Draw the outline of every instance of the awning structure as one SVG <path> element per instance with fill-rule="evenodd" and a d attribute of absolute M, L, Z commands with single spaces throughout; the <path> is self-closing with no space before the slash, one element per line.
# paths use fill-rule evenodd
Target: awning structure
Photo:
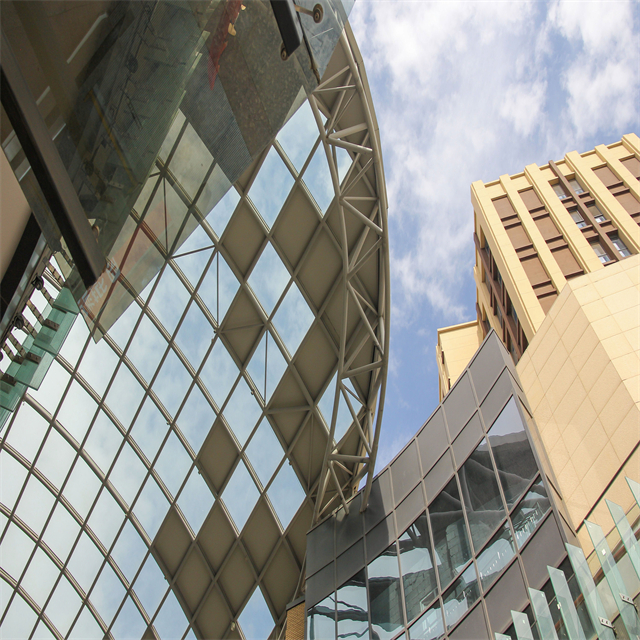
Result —
<path fill-rule="evenodd" d="M 46 633 L 58 638 L 112 636 L 226 638 L 280 636 L 287 604 L 304 588 L 305 536 L 311 525 L 339 506 L 373 474 L 385 390 L 389 337 L 389 262 L 386 195 L 377 124 L 360 54 L 347 26 L 315 92 L 212 209 L 205 206 L 216 165 L 206 161 L 206 145 L 181 111 L 175 118 L 152 171 L 133 208 L 132 217 L 156 211 L 159 219 L 198 209 L 198 224 L 180 247 L 160 259 L 160 271 L 97 344 L 83 322 L 77 320 L 38 391 L 29 391 L 4 428 L 0 442 L 3 490 L 0 544 L 14 550 L 0 571 L 8 595 L 0 624 L 22 636 Z M 53 277 L 44 283 L 54 298 Z"/>

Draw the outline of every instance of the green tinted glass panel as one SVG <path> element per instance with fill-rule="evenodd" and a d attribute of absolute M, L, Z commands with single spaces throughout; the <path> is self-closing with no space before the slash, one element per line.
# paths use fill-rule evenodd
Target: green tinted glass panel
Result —
<path fill-rule="evenodd" d="M 529 589 L 529 593 L 532 606 L 541 636 L 545 640 L 557 640 L 557 636 L 553 619 L 551 615 L 547 601 L 544 593 L 533 589 Z M 516 630 L 518 630 L 518 626 L 516 623 Z M 514 617 L 514 623 L 516 622 Z"/>
<path fill-rule="evenodd" d="M 608 507 L 622 540 L 630 560 L 635 570 L 636 574 L 640 577 L 640 546 L 627 519 L 626 515 L 621 506 L 606 499 Z"/>
<path fill-rule="evenodd" d="M 10 411 L 14 411 L 26 388 L 26 386 L 20 383 L 16 383 L 12 385 L 7 382 L 0 380 L 0 408 L 6 409 Z"/>
<path fill-rule="evenodd" d="M 585 520 L 586 527 L 598 558 L 628 634 L 632 638 L 640 635 L 640 621 L 636 610 L 632 603 L 621 575 L 609 548 L 602 530 L 600 526 Z"/>
<path fill-rule="evenodd" d="M 498 633 L 495 633 L 494 636 L 495 640 L 512 640 L 510 637 L 510 636 Z"/>
<path fill-rule="evenodd" d="M 567 552 L 579 586 L 584 598 L 585 604 L 591 620 L 593 627 L 598 630 L 598 637 L 602 640 L 615 640 L 615 636 L 608 620 L 606 612 L 593 578 L 586 559 L 581 548 L 566 544 Z"/>
<path fill-rule="evenodd" d="M 55 355 L 59 352 L 74 322 L 76 317 L 73 313 L 67 312 L 57 309 L 52 309 L 47 319 L 58 325 L 57 329 L 45 326 L 41 328 L 34 342 L 34 346 Z"/>
<path fill-rule="evenodd" d="M 640 507 L 640 484 L 634 481 L 627 477 L 626 478 L 627 483 L 633 495 L 638 506 Z"/>
<path fill-rule="evenodd" d="M 27 357 L 25 358 L 16 375 L 16 380 L 34 389 L 38 389 L 54 358 L 54 355 L 36 347 L 32 347 L 29 352 L 41 360 L 37 363 Z"/>
<path fill-rule="evenodd" d="M 535 640 L 526 614 L 518 612 L 512 611 L 512 617 L 516 634 L 518 640 Z"/>
<path fill-rule="evenodd" d="M 566 631 L 570 640 L 586 640 L 585 634 L 580 622 L 572 596 L 564 573 L 559 569 L 548 567 L 548 570 L 559 607 L 565 626 Z"/>

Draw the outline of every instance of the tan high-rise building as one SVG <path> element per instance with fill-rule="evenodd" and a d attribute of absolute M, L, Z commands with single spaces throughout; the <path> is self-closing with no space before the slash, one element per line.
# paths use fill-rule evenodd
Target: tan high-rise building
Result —
<path fill-rule="evenodd" d="M 477 294 L 477 321 L 439 330 L 437 350 L 441 398 L 452 386 L 485 335 L 493 328 L 512 355 L 535 418 L 557 487 L 565 500 L 582 544 L 590 547 L 582 522 L 586 519 L 600 523 L 608 531 L 613 525 L 604 499 L 610 499 L 630 508 L 624 476 L 640 479 L 640 237 L 640 140 L 636 134 L 627 134 L 618 142 L 583 153 L 570 152 L 561 160 L 541 167 L 529 164 L 523 172 L 486 183 L 478 181 L 470 185 L 475 221 L 474 235 L 476 258 L 474 272 Z"/>

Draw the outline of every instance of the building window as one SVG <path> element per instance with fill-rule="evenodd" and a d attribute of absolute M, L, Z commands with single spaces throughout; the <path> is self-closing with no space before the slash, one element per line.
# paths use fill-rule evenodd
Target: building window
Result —
<path fill-rule="evenodd" d="M 617 234 L 610 237 L 613 244 L 617 250 L 618 250 L 622 257 L 626 257 L 631 255 L 631 253 L 627 247 Z"/>
<path fill-rule="evenodd" d="M 593 216 L 596 222 L 600 224 L 606 221 L 606 218 L 602 212 L 596 204 L 592 203 L 593 204 L 588 205 L 589 210 Z"/>
<path fill-rule="evenodd" d="M 600 243 L 601 242 L 596 241 L 596 242 L 591 243 L 592 248 L 602 263 L 606 264 L 612 261 L 612 259 L 605 250 Z"/>
<path fill-rule="evenodd" d="M 570 211 L 569 212 L 573 220 L 579 228 L 583 228 L 587 226 L 587 224 L 584 220 L 581 215 L 577 210 L 578 209 L 574 209 Z"/>
<path fill-rule="evenodd" d="M 557 183 L 552 185 L 553 188 L 556 194 L 560 200 L 565 200 L 568 196 L 564 190 L 564 189 L 560 183 L 559 182 Z"/>
<path fill-rule="evenodd" d="M 569 180 L 569 184 L 576 194 L 580 194 L 584 193 L 584 190 L 576 179 L 575 178 Z"/>

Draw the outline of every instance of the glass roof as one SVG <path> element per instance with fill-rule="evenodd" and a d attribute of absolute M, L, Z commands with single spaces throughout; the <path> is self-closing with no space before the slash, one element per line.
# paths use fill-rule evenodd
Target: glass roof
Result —
<path fill-rule="evenodd" d="M 326 157 L 309 104 L 305 103 L 258 162 L 221 199 L 219 168 L 194 129 L 179 112 L 159 155 L 180 168 L 179 180 L 161 171 L 151 175 L 137 202 L 135 215 L 160 216 L 182 221 L 187 208 L 201 213 L 193 234 L 175 251 L 172 240 L 182 232 L 177 223 L 155 241 L 165 252 L 162 269 L 97 344 L 81 319 L 76 322 L 38 390 L 29 389 L 0 432 L 0 544 L 12 553 L 4 553 L 0 625 L 6 635 L 97 638 L 109 634 L 150 638 L 225 637 L 266 638 L 275 625 L 282 625 L 304 561 L 304 537 L 312 521 L 312 501 L 329 432 L 338 365 L 342 260 L 339 250 L 337 215 L 328 210 L 334 195 Z M 353 163 L 360 172 L 364 162 L 342 148 L 335 152 L 341 181 Z M 352 418 L 345 400 L 341 396 L 335 441 L 347 434 Z M 378 273 L 374 264 L 371 271 L 375 291 Z"/>

